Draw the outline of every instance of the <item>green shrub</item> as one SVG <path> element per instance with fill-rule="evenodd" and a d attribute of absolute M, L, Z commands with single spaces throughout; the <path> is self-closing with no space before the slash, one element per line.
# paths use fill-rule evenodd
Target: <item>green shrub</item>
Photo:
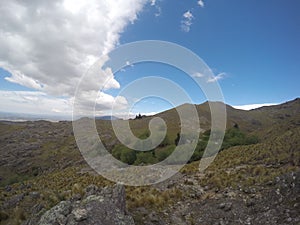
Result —
<path fill-rule="evenodd" d="M 113 157 L 114 157 L 119 160 L 121 159 L 122 148 L 123 150 L 124 146 L 120 145 L 117 145 L 113 148 L 112 153 Z"/>
<path fill-rule="evenodd" d="M 155 150 L 155 155 L 158 160 L 158 161 L 162 161 L 168 157 L 174 150 L 176 146 L 174 145 L 170 145 L 168 146 L 167 146 L 163 148 L 159 148 Z"/>
<path fill-rule="evenodd" d="M 130 165 L 131 165 L 135 162 L 136 158 L 136 151 L 128 148 L 124 147 L 124 150 L 123 148 L 121 154 L 120 159 L 121 161 Z"/>
<path fill-rule="evenodd" d="M 122 161 L 123 162 L 131 165 L 132 164 L 133 164 L 136 159 L 136 151 L 128 148 L 126 146 L 120 145 L 116 145 L 112 151 L 112 155 L 117 159 Z"/>
<path fill-rule="evenodd" d="M 135 165 L 139 165 L 143 163 L 144 164 L 154 164 L 158 162 L 157 158 L 155 158 L 154 151 L 149 151 L 145 152 L 140 152 L 136 154 L 136 159 L 134 163 Z"/>
<path fill-rule="evenodd" d="M 223 142 L 221 149 L 226 149 L 233 146 L 242 145 L 247 145 L 254 144 L 258 143 L 258 138 L 255 136 L 246 136 L 246 134 L 242 133 L 239 128 L 234 127 L 229 129 L 228 129 L 225 134 Z"/>

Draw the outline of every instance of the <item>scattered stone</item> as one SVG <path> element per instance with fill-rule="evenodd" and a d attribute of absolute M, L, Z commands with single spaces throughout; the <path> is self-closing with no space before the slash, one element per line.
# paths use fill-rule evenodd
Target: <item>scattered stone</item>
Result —
<path fill-rule="evenodd" d="M 12 189 L 10 185 L 7 185 L 5 188 L 6 193 L 7 192 L 10 192 Z"/>
<path fill-rule="evenodd" d="M 209 190 L 209 186 L 205 186 L 204 189 L 204 191 L 208 191 Z"/>
<path fill-rule="evenodd" d="M 152 211 L 149 215 L 148 217 L 150 221 L 156 223 L 160 221 L 158 215 L 154 212 Z"/>
<path fill-rule="evenodd" d="M 226 225 L 227 224 L 222 218 L 219 222 L 219 225 Z"/>
<path fill-rule="evenodd" d="M 38 192 L 30 192 L 29 195 L 30 197 L 36 199 L 40 198 L 40 193 Z"/>
<path fill-rule="evenodd" d="M 2 205 L 4 206 L 2 207 L 7 208 L 12 208 L 16 207 L 19 203 L 20 202 L 24 199 L 25 194 L 19 194 L 14 196 Z"/>
<path fill-rule="evenodd" d="M 226 204 L 225 203 L 221 203 L 218 208 L 220 209 L 224 209 Z"/>
<path fill-rule="evenodd" d="M 95 195 L 98 191 L 99 190 L 97 186 L 95 185 L 89 185 L 85 190 L 86 196 Z"/>
<path fill-rule="evenodd" d="M 39 213 L 43 208 L 44 210 L 44 205 L 43 205 L 39 203 L 35 205 L 34 205 L 31 210 L 32 214 L 36 214 Z"/>
<path fill-rule="evenodd" d="M 81 199 L 81 195 L 80 194 L 76 194 L 72 196 L 71 201 L 80 201 Z"/>
<path fill-rule="evenodd" d="M 74 216 L 75 221 L 78 222 L 85 220 L 86 220 L 88 215 L 87 214 L 87 210 L 83 208 L 76 208 L 78 209 L 74 209 L 72 212 L 72 213 Z"/>
<path fill-rule="evenodd" d="M 232 208 L 232 203 L 223 203 L 219 204 L 218 208 L 224 210 L 226 212 L 230 211 Z"/>

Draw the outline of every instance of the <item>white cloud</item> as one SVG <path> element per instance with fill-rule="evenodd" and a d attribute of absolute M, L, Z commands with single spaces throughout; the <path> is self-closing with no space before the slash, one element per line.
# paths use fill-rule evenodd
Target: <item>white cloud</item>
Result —
<path fill-rule="evenodd" d="M 205 75 L 199 72 L 196 72 L 192 74 L 193 77 L 200 78 L 205 76 Z"/>
<path fill-rule="evenodd" d="M 137 18 L 138 14 L 147 0 L 104 0 L 100 1 L 96 0 L 64 0 L 42 1 L 24 1 L 12 0 L 0 5 L 0 13 L 1 17 L 0 24 L 0 66 L 10 72 L 12 76 L 4 78 L 8 81 L 12 82 L 55 96 L 64 96 L 70 99 L 74 94 L 77 84 L 82 76 L 90 67 L 102 53 L 107 53 L 115 47 L 118 43 L 120 35 L 128 24 L 134 22 Z M 115 80 L 111 70 L 107 69 L 99 74 L 99 69 L 92 80 L 86 80 L 84 83 L 86 90 L 96 90 L 106 82 L 106 89 L 121 87 L 119 83 Z M 99 63 L 103 65 L 105 61 Z"/>
<path fill-rule="evenodd" d="M 260 104 L 253 104 L 245 105 L 233 106 L 234 108 L 244 110 L 249 110 L 259 108 L 264 106 L 268 106 L 277 105 L 280 103 L 264 103 Z"/>
<path fill-rule="evenodd" d="M 156 16 L 154 17 L 158 17 L 162 14 L 162 10 L 160 6 L 157 5 L 155 6 L 157 11 L 154 15 Z"/>
<path fill-rule="evenodd" d="M 224 73 L 219 73 L 219 74 L 213 77 L 209 78 L 208 78 L 207 82 L 209 83 L 216 82 L 222 79 L 226 76 L 226 73 L 222 72 Z"/>
<path fill-rule="evenodd" d="M 134 67 L 134 64 L 130 63 L 132 62 L 126 61 L 126 66 L 129 67 Z"/>
<path fill-rule="evenodd" d="M 181 27 L 182 31 L 187 32 L 191 31 L 190 30 L 190 26 L 191 28 L 193 18 L 194 18 L 192 13 L 189 10 L 187 11 L 183 14 L 183 18 L 181 22 Z"/>
<path fill-rule="evenodd" d="M 1 103 L 0 107 L 0 111 L 4 112 L 25 113 L 39 115 L 39 114 L 52 115 L 58 115 L 71 116 L 72 114 L 74 97 L 62 98 L 58 98 L 47 95 L 46 93 L 34 91 L 0 91 L 0 99 Z M 121 96 L 113 97 L 109 95 L 102 92 L 92 91 L 86 92 L 81 92 L 81 96 L 77 100 L 80 104 L 81 108 L 81 112 L 77 114 L 88 115 L 94 115 L 94 106 L 96 111 L 95 114 L 100 116 L 107 115 L 111 112 L 111 107 L 113 106 L 115 111 L 117 112 L 127 107 L 128 102 L 125 98 Z M 96 99 L 96 102 L 92 100 L 92 99 Z"/>
<path fill-rule="evenodd" d="M 5 77 L 4 79 L 10 82 L 19 84 L 23 86 L 24 86 L 38 90 L 41 90 L 43 86 L 43 85 L 38 82 L 38 81 L 26 76 L 19 71 L 15 71 L 10 77 Z"/>
<path fill-rule="evenodd" d="M 109 111 L 112 107 L 113 106 L 115 110 L 125 109 L 128 103 L 125 97 L 121 96 L 114 97 L 110 95 L 103 92 L 101 92 L 90 90 L 92 91 L 88 91 L 82 92 L 78 95 L 77 96 L 76 103 L 79 104 L 81 109 L 87 112 L 92 112 L 95 106 L 96 111 Z"/>
<path fill-rule="evenodd" d="M 156 0 L 150 0 L 150 2 L 151 6 L 155 6 L 156 4 Z"/>
<path fill-rule="evenodd" d="M 189 11 L 188 11 L 184 13 L 183 16 L 185 18 L 191 20 L 193 17 L 192 13 Z"/>
<path fill-rule="evenodd" d="M 45 114 L 50 115 L 56 114 L 61 112 L 65 115 L 71 115 L 72 109 L 72 104 L 71 99 L 67 98 L 55 98 L 48 95 L 42 92 L 30 91 L 0 91 L 0 99 L 1 103 L 0 107 L 0 111 L 7 112 L 23 113 L 36 114 Z"/>
<path fill-rule="evenodd" d="M 204 3 L 203 0 L 198 0 L 198 5 L 203 8 L 204 7 Z"/>
<path fill-rule="evenodd" d="M 12 73 L 13 76 L 6 79 L 12 82 L 19 83 L 28 87 L 44 91 L 48 93 L 60 95 L 72 95 L 74 91 L 74 85 L 98 57 L 103 53 L 108 53 L 118 42 L 121 33 L 129 22 L 133 22 L 137 17 L 137 13 L 141 10 L 143 5 L 146 0 L 132 0 L 126 1 L 120 0 L 112 1 L 80 0 L 30 1 L 21 1 L 13 0 L 0 5 L 0 12 L 1 16 L 0 25 L 0 66 Z"/>
<path fill-rule="evenodd" d="M 157 4 L 157 0 L 148 0 L 150 1 L 150 5 L 154 7 L 155 7 L 156 11 L 154 14 L 155 17 L 159 17 L 161 15 L 162 11 L 161 7 Z"/>

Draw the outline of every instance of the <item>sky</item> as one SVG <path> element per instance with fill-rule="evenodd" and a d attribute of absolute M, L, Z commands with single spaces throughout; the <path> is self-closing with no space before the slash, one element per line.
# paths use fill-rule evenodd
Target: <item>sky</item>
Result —
<path fill-rule="evenodd" d="M 124 44 L 146 40 L 158 40 L 172 42 L 190 50 L 200 57 L 213 73 L 214 77 L 201 77 L 208 83 L 216 83 L 220 86 L 225 103 L 241 109 L 250 109 L 265 105 L 277 104 L 299 97 L 300 69 L 300 2 L 296 0 L 249 1 L 231 0 L 176 0 L 172 1 L 162 0 L 104 0 L 100 1 L 90 0 L 17 1 L 12 0 L 0 5 L 0 111 L 7 112 L 53 115 L 71 115 L 74 102 L 80 105 L 80 113 L 85 114 L 94 106 L 97 115 L 107 115 L 113 105 L 117 116 L 123 117 L 124 112 L 134 115 L 138 113 L 153 114 L 183 103 L 185 99 L 178 97 L 176 102 L 166 98 L 178 95 L 176 87 L 183 89 L 188 95 L 191 103 L 199 104 L 207 100 L 205 93 L 197 87 L 190 76 L 181 70 L 168 65 L 154 62 L 135 63 L 127 62 L 121 70 L 115 72 L 107 66 L 112 52 Z M 150 95 L 139 99 L 139 92 L 145 91 L 151 85 L 162 91 L 161 96 Z M 159 82 L 160 86 L 144 78 L 148 76 L 168 80 L 170 84 Z M 79 96 L 75 94 L 79 84 L 81 92 Z M 89 79 L 82 79 L 86 73 L 90 73 Z M 137 85 L 134 84 L 145 79 Z"/>

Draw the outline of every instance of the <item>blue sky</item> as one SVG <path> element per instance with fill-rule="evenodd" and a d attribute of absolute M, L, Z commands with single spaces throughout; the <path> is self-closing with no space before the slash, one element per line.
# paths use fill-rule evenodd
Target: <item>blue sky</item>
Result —
<path fill-rule="evenodd" d="M 205 8 L 197 7 L 194 1 L 178 1 L 177 5 L 172 1 L 161 1 L 162 15 L 154 18 L 155 9 L 149 9 L 142 13 L 139 20 L 134 24 L 129 26 L 122 36 L 121 43 L 147 39 L 157 39 L 175 42 L 190 49 L 200 56 L 209 66 L 215 70 L 215 74 L 225 72 L 226 76 L 219 82 L 222 88 L 226 102 L 233 105 L 237 105 L 272 102 L 277 103 L 292 99 L 299 96 L 300 70 L 300 1 L 289 1 L 285 3 L 277 0 L 271 1 L 205 1 Z M 190 9 L 194 18 L 189 32 L 182 32 L 179 26 L 182 14 Z"/>
<path fill-rule="evenodd" d="M 114 47 L 131 42 L 145 40 L 160 40 L 173 42 L 189 49 L 201 57 L 212 70 L 218 79 L 226 103 L 235 106 L 258 104 L 280 103 L 299 97 L 300 69 L 300 2 L 296 0 L 281 1 L 277 0 L 268 1 L 212 0 L 202 1 L 192 0 L 186 1 L 176 0 L 172 1 L 160 0 L 152 1 L 132 0 L 127 3 L 120 1 L 116 5 L 108 3 L 98 9 L 107 11 L 99 11 L 92 19 L 88 18 L 82 25 L 78 22 L 94 5 L 79 0 L 74 3 L 61 0 L 65 14 L 54 6 L 34 5 L 36 15 L 43 16 L 43 8 L 53 7 L 53 15 L 46 15 L 40 19 L 34 18 L 18 21 L 10 16 L 13 12 L 17 17 L 24 14 L 15 0 L 9 6 L 0 8 L 3 18 L 0 27 L 2 43 L 0 47 L 3 51 L 0 56 L 0 97 L 2 102 L 0 111 L 10 111 L 30 113 L 38 112 L 44 114 L 70 113 L 73 89 L 81 74 L 89 67 L 84 67 L 90 59 L 95 59 L 103 53 L 109 53 Z M 169 66 L 155 63 L 143 63 L 127 67 L 114 75 L 113 82 L 105 92 L 105 101 L 99 104 L 99 110 L 105 114 L 105 104 L 115 100 L 120 90 L 134 80 L 149 76 L 158 76 L 170 79 L 188 91 L 193 103 L 199 104 L 207 100 L 202 92 L 198 90 L 183 72 Z M 158 112 L 173 107 L 166 100 L 155 98 L 147 98 L 132 107 L 132 113 L 145 113 Z M 61 18 L 68 21 L 72 29 L 55 22 L 55 18 Z M 121 109 L 127 100 L 117 99 Z M 25 31 L 21 27 L 27 25 L 31 26 L 32 31 Z M 45 28 L 46 21 L 52 23 L 53 27 Z M 96 32 L 89 33 L 85 27 L 88 22 L 89 29 Z M 40 103 L 45 106 L 35 110 L 35 106 Z M 29 6 L 23 4 L 22 7 L 29 12 Z M 82 66 L 77 65 L 82 58 Z M 111 76 L 106 73 L 102 76 Z M 97 84 L 101 85 L 102 79 Z M 38 37 L 42 34 L 43 38 Z"/>

